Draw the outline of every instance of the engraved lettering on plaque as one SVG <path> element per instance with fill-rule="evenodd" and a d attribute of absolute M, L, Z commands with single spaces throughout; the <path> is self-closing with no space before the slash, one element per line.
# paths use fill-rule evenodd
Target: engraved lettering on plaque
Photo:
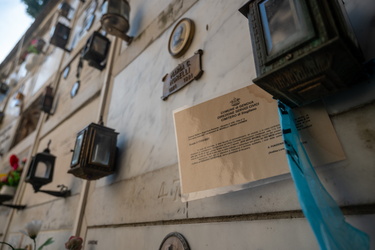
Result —
<path fill-rule="evenodd" d="M 182 63 L 177 66 L 171 73 L 165 75 L 162 80 L 164 83 L 162 100 L 166 100 L 168 96 L 176 92 L 194 80 L 198 80 L 202 76 L 203 72 L 201 62 L 201 55 L 203 54 L 203 50 L 198 50 L 194 55 Z"/>

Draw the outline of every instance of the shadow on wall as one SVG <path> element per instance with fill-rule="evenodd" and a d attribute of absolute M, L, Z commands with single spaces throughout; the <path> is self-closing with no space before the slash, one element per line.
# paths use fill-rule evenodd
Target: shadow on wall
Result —
<path fill-rule="evenodd" d="M 136 10 L 133 20 L 129 20 L 130 24 L 129 36 L 136 37 L 140 34 L 138 34 L 142 23 L 142 18 L 144 13 L 144 9 L 142 7 Z"/>

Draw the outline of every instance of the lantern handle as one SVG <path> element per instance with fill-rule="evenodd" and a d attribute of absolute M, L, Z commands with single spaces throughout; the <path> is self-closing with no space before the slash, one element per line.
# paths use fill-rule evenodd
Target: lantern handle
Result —
<path fill-rule="evenodd" d="M 43 151 L 46 153 L 50 153 L 50 149 L 49 148 L 51 143 L 51 139 L 50 139 L 47 144 L 47 146 L 45 150 Z"/>

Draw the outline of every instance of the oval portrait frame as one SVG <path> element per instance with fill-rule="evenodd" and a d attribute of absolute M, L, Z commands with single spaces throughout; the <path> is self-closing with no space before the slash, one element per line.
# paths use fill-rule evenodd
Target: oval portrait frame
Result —
<path fill-rule="evenodd" d="M 171 55 L 176 58 L 180 57 L 187 51 L 190 46 L 194 36 L 195 31 L 195 27 L 194 23 L 191 19 L 187 18 L 183 18 L 175 25 L 169 38 L 168 45 L 168 50 Z"/>

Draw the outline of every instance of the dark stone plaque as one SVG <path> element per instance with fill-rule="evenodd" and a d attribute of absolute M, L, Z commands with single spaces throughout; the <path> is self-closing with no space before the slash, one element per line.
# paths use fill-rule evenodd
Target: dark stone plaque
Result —
<path fill-rule="evenodd" d="M 202 76 L 203 72 L 201 62 L 201 55 L 203 54 L 203 50 L 198 50 L 194 55 L 179 65 L 168 74 L 165 75 L 162 80 L 164 83 L 162 100 L 166 100 L 168 96 L 176 92 L 194 80 L 198 79 Z"/>

